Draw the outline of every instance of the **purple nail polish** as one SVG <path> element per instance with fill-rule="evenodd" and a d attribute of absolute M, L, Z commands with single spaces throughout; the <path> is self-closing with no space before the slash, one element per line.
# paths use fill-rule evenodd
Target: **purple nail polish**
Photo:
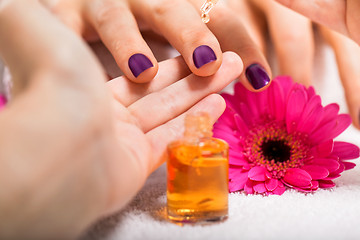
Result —
<path fill-rule="evenodd" d="M 270 81 L 270 79 L 263 67 L 262 67 L 258 64 L 253 64 L 249 66 L 248 66 L 246 70 L 245 74 L 250 83 L 254 88 L 255 89 L 259 89 L 267 85 Z"/>
<path fill-rule="evenodd" d="M 153 64 L 145 55 L 138 53 L 133 55 L 129 58 L 128 63 L 129 67 L 135 77 L 138 77 L 142 72 L 151 67 L 153 67 Z"/>
<path fill-rule="evenodd" d="M 206 64 L 216 60 L 217 58 L 214 52 L 209 46 L 205 45 L 201 45 L 194 50 L 193 55 L 193 60 L 196 67 L 197 68 L 199 68 Z"/>

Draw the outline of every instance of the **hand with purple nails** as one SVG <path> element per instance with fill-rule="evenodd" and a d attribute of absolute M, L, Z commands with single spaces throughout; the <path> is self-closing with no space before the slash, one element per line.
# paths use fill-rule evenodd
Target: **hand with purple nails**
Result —
<path fill-rule="evenodd" d="M 217 93 L 227 85 L 243 71 L 242 61 L 236 54 L 229 52 L 223 54 L 223 63 L 214 75 L 201 78 L 191 73 L 183 59 L 179 57 L 159 63 L 159 72 L 150 83 L 140 84 L 129 81 L 126 77 L 119 77 L 106 83 L 106 77 L 100 64 L 94 55 L 80 38 L 62 24 L 37 1 L 25 1 L 21 0 L 5 1 L 0 0 L 0 55 L 8 65 L 13 77 L 13 84 L 11 102 L 0 111 L 0 239 L 78 239 L 94 222 L 119 210 L 127 204 L 141 188 L 151 172 L 164 162 L 167 144 L 178 138 L 183 132 L 183 121 L 186 114 L 201 111 L 208 112 L 213 122 L 221 115 L 225 108 L 225 100 Z M 133 70 L 137 73 L 148 66 L 142 55 L 135 55 Z M 201 65 L 210 59 L 195 56 L 197 64 Z"/>
<path fill-rule="evenodd" d="M 313 81 L 314 63 L 314 58 L 315 46 L 319 46 L 319 44 L 315 45 L 313 22 L 309 19 L 291 10 L 272 0 L 227 0 L 229 7 L 237 14 L 239 19 L 245 24 L 247 30 L 253 41 L 263 53 L 265 55 L 273 49 L 274 54 L 270 54 L 269 59 L 275 54 L 276 60 L 272 59 L 273 65 L 277 66 L 276 75 L 289 75 L 297 82 L 301 83 L 307 86 L 312 85 Z M 331 46 L 334 51 L 338 67 L 340 78 L 343 85 L 349 112 L 356 127 L 360 129 L 360 69 L 358 65 L 360 61 L 360 47 L 353 41 L 323 26 L 316 25 L 316 29 L 321 37 Z M 267 77 L 266 72 L 260 65 L 255 64 L 247 65 L 248 58 L 239 53 L 243 59 L 245 67 L 245 75 L 251 84 L 255 89 L 261 88 L 266 81 Z M 322 11 L 332 4 L 338 4 L 338 7 L 330 8 L 334 11 L 340 11 L 345 1 L 323 1 L 321 0 L 313 2 L 323 6 L 312 10 L 318 9 Z M 281 2 L 293 2 L 292 7 L 300 10 L 300 5 L 304 4 L 304 8 L 312 8 L 308 1 L 278 1 Z M 232 45 L 225 49 L 235 51 L 239 42 L 229 39 L 226 44 Z M 222 48 L 225 44 L 219 39 Z M 336 16 L 336 14 L 330 14 L 329 17 Z"/>
<path fill-rule="evenodd" d="M 149 31 L 162 36 L 181 54 L 190 70 L 198 76 L 209 76 L 214 74 L 220 67 L 222 60 L 222 51 L 234 51 L 242 58 L 247 74 L 241 72 L 239 79 L 250 91 L 260 91 L 267 87 L 271 80 L 271 70 L 264 55 L 249 35 L 243 24 L 235 13 L 225 5 L 226 1 L 219 1 L 211 11 L 211 21 L 207 24 L 202 23 L 200 9 L 205 0 L 161 0 L 157 1 L 139 0 L 44 0 L 40 1 L 68 26 L 89 41 L 102 41 L 113 56 L 117 64 L 128 79 L 139 83 L 148 82 L 157 74 L 158 64 L 142 34 Z"/>
<path fill-rule="evenodd" d="M 329 0 L 318 0 L 314 1 L 294 0 L 276 0 L 276 1 L 293 10 L 307 17 L 317 23 L 323 26 L 319 28 L 322 34 L 334 50 L 334 51 L 338 65 L 339 73 L 344 89 L 348 108 L 354 124 L 360 130 L 360 70 L 359 66 L 360 58 L 360 0 Z M 353 41 L 344 37 L 345 36 L 350 37 Z"/>
<path fill-rule="evenodd" d="M 190 70 L 198 76 L 211 76 L 219 69 L 222 59 L 222 52 L 219 43 L 214 35 L 201 20 L 200 10 L 203 0 L 163 0 L 157 1 L 139 0 L 42 0 L 40 2 L 45 6 L 69 27 L 90 42 L 102 41 L 114 58 L 121 71 L 132 81 L 140 83 L 147 82 L 154 78 L 158 70 L 158 63 L 147 43 L 142 36 L 141 30 L 150 30 L 162 36 L 182 55 Z"/>

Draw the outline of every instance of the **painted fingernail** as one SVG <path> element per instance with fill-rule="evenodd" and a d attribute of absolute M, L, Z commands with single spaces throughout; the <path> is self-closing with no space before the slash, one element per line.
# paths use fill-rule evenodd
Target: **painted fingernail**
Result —
<path fill-rule="evenodd" d="M 144 71 L 153 66 L 152 62 L 144 55 L 139 53 L 133 55 L 129 58 L 128 63 L 129 67 L 135 77 L 137 77 Z"/>
<path fill-rule="evenodd" d="M 254 88 L 255 89 L 259 89 L 267 85 L 270 81 L 270 79 L 263 67 L 262 67 L 258 64 L 253 64 L 249 66 L 248 66 L 246 70 L 245 74 L 250 83 Z"/>
<path fill-rule="evenodd" d="M 193 55 L 193 60 L 196 67 L 197 68 L 199 68 L 206 64 L 216 60 L 217 58 L 214 51 L 208 46 L 206 45 L 201 45 L 194 50 Z"/>

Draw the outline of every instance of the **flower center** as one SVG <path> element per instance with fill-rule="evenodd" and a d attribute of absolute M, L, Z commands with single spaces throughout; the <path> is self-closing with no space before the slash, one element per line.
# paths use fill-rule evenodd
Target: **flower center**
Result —
<path fill-rule="evenodd" d="M 272 161 L 270 160 L 275 160 L 275 162 L 284 162 L 290 159 L 291 153 L 291 149 L 286 143 L 284 140 L 266 140 L 262 142 L 261 148 L 263 155 L 267 160 Z"/>
<path fill-rule="evenodd" d="M 276 178 L 280 178 L 284 176 L 286 169 L 299 167 L 303 165 L 304 160 L 308 158 L 309 147 L 306 143 L 307 137 L 302 134 L 297 132 L 287 133 L 285 123 L 276 122 L 267 120 L 263 125 L 258 125 L 249 131 L 249 133 L 244 140 L 244 146 L 243 150 L 244 154 L 252 164 L 254 166 L 263 166 Z"/>

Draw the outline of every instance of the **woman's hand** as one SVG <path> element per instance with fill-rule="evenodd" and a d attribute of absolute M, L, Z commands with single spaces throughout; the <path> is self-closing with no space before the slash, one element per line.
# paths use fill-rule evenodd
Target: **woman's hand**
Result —
<path fill-rule="evenodd" d="M 298 0 L 275 0 L 289 8 L 298 12 L 316 22 L 345 35 L 353 39 L 358 44 L 360 44 L 360 30 L 359 26 L 360 22 L 360 1 L 356 0 L 314 0 L 310 1 Z"/>
<path fill-rule="evenodd" d="M 314 61 L 314 55 L 315 49 L 313 24 L 311 20 L 289 9 L 274 1 L 252 0 L 228 0 L 229 7 L 240 16 L 248 32 L 252 39 L 266 56 L 268 36 L 273 45 L 278 69 L 278 74 L 291 76 L 294 80 L 307 86 L 312 85 L 312 80 Z M 357 65 L 360 60 L 360 47 L 353 41 L 337 33 L 322 26 L 316 26 L 320 33 L 331 46 L 333 48 L 336 58 L 341 81 L 343 85 L 348 106 L 349 112 L 353 120 L 353 124 L 360 129 L 360 97 L 358 93 L 360 92 L 360 69 Z M 236 48 L 235 43 L 227 49 L 231 50 Z M 344 1 L 332 1 L 340 3 Z M 309 1 L 305 2 L 310 5 Z"/>
<path fill-rule="evenodd" d="M 0 53 L 11 70 L 15 87 L 12 100 L 0 114 L 0 181 L 3 185 L 0 189 L 0 239 L 49 239 L 55 236 L 60 239 L 75 238 L 94 221 L 123 207 L 136 193 L 141 187 L 149 174 L 164 161 L 164 155 L 167 144 L 179 137 L 182 133 L 184 114 L 194 111 L 208 111 L 214 121 L 220 116 L 225 107 L 223 99 L 216 93 L 238 76 L 244 68 L 240 59 L 235 53 L 224 53 L 223 63 L 215 75 L 201 79 L 188 71 L 185 62 L 180 58 L 169 60 L 160 64 L 158 76 L 149 84 L 136 84 L 123 77 L 115 79 L 105 84 L 105 75 L 96 58 L 81 40 L 61 24 L 36 1 L 15 1 L 0 1 Z M 13 17 L 21 15 L 21 20 Z"/>
<path fill-rule="evenodd" d="M 155 76 L 158 67 L 155 57 L 141 35 L 140 30 L 151 30 L 167 39 L 181 54 L 190 70 L 198 76 L 209 76 L 215 73 L 221 65 L 222 51 L 235 51 L 243 59 L 246 72 L 242 73 L 240 78 L 247 88 L 253 91 L 261 90 L 269 84 L 271 76 L 271 70 L 263 54 L 247 33 L 239 18 L 219 1 L 210 14 L 211 19 L 209 24 L 205 25 L 201 20 L 199 10 L 205 0 L 76 0 L 42 0 L 43 4 L 61 19 L 67 25 L 88 40 L 92 41 L 100 39 L 110 51 L 123 73 L 131 80 L 135 82 L 148 82 Z"/>
<path fill-rule="evenodd" d="M 201 20 L 199 10 L 200 6 L 193 5 L 190 1 L 184 0 L 102 0 L 40 0 L 43 4 L 61 19 L 65 24 L 90 41 L 101 39 L 113 56 L 123 73 L 131 80 L 137 82 L 148 82 L 157 74 L 158 64 L 151 50 L 141 35 L 140 29 L 151 29 L 163 36 L 180 52 L 191 71 L 199 76 L 209 76 L 213 74 L 219 69 L 222 59 L 222 52 L 216 38 Z"/>

